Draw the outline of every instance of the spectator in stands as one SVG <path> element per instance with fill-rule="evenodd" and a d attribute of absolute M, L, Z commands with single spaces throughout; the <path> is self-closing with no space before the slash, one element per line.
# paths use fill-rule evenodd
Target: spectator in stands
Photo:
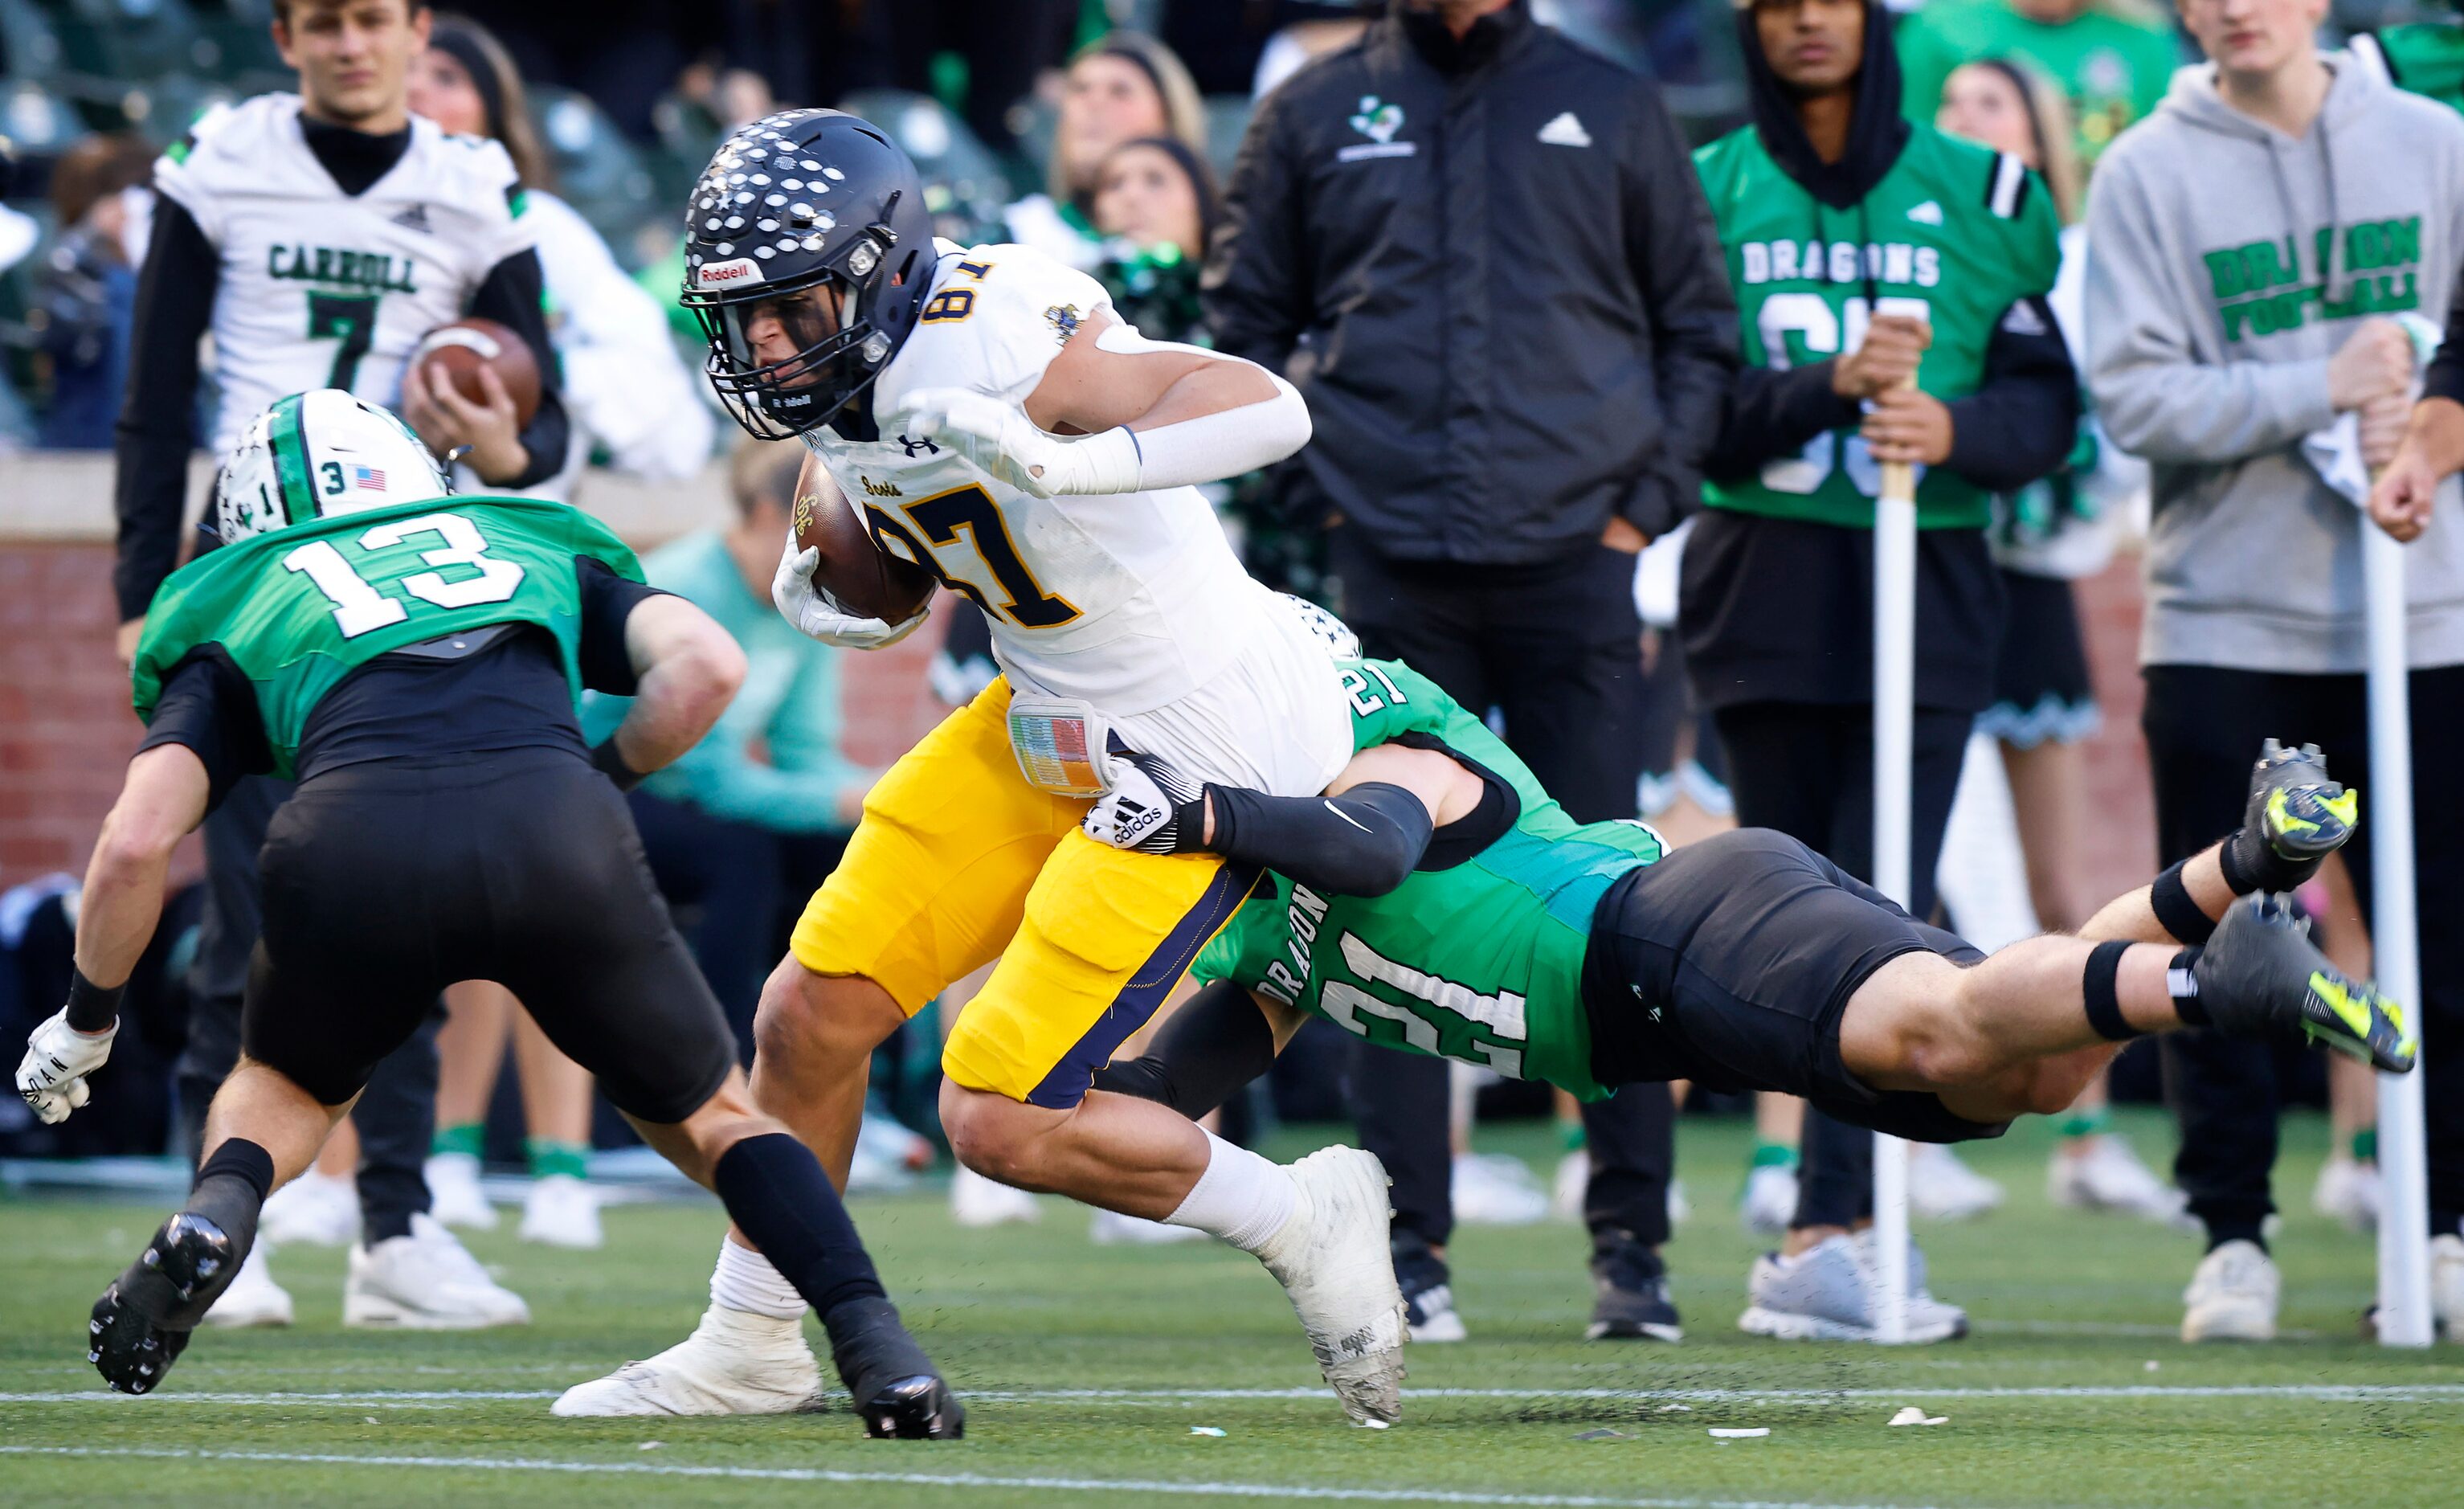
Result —
<path fill-rule="evenodd" d="M 959 113 L 977 137 L 1007 161 L 1018 157 L 1018 106 L 1034 92 L 1038 78 L 1067 57 L 1083 8 L 1073 0 L 866 0 L 863 10 L 886 11 L 894 81 L 900 87 L 916 93 L 942 94 L 942 57 L 954 56 L 964 65 L 965 91 Z"/>
<path fill-rule="evenodd" d="M 556 84 L 587 95 L 629 138 L 647 144 L 656 139 L 654 108 L 696 50 L 715 40 L 720 14 L 716 8 L 685 0 L 489 0 L 487 15 L 524 77 L 542 84 Z"/>
<path fill-rule="evenodd" d="M 2046 302 L 2057 267 L 2057 218 L 2040 183 L 2019 163 L 1903 120 L 1888 12 L 1878 0 L 1765 0 L 1737 13 L 1753 121 L 1696 155 L 1744 310 L 1745 358 L 1707 463 L 1706 503 L 1683 552 L 1680 629 L 1690 673 L 1721 736 L 1739 823 L 1795 835 L 1861 879 L 1873 875 L 1873 506 L 1883 461 L 1919 467 L 1911 912 L 1932 914 L 1936 862 L 1973 716 L 1990 703 L 2002 593 L 1986 541 L 1991 496 L 2050 474 L 2073 448 L 2079 407 L 2077 379 Z M 1798 1207 L 1782 1253 L 1754 1264 L 1748 1328 L 1784 1338 L 1874 1339 L 1868 1256 L 1851 1233 L 1870 1215 L 1872 1134 L 1807 1110 Z M 1911 1337 L 1944 1340 L 1965 1318 L 1928 1299 Z M 1952 1162 L 1939 1179 L 1976 1178 Z"/>
<path fill-rule="evenodd" d="M 1471 708 L 1502 708 L 1508 738 L 1577 821 L 1632 816 L 1638 765 L 1617 727 L 1638 662 L 1634 553 L 1695 506 L 1699 462 L 1735 359 L 1735 308 L 1681 138 L 1653 86 L 1535 23 L 1528 0 L 1418 0 L 1397 4 L 1355 43 L 1303 71 L 1261 103 L 1242 145 L 1224 229 L 1207 270 L 1209 314 L 1219 347 L 1285 372 L 1309 401 L 1317 434 L 1293 472 L 1295 516 L 1328 525 L 1345 614 L 1373 655 L 1401 655 Z M 1674 1337 L 1678 1323 L 1656 1248 L 1665 1240 L 1671 1103 L 1665 1088 L 1648 1085 L 1585 1109 L 1595 1161 L 1587 1206 L 1598 1295 L 1594 1335 Z M 1395 1176 L 1396 1256 L 1418 1336 L 1460 1336 L 1441 1254 L 1450 1230 L 1447 1070 L 1434 1061 L 1366 1050 L 1353 1076 L 1365 1140 Z"/>
<path fill-rule="evenodd" d="M 1205 341 L 1199 284 L 1210 240 L 1222 216 L 1221 195 L 1205 162 L 1182 143 L 1168 137 L 1145 137 L 1124 143 L 1106 155 L 1097 172 L 1091 203 L 1091 226 L 1102 240 L 1102 256 L 1092 272 L 1111 295 L 1116 311 L 1152 340 Z"/>
<path fill-rule="evenodd" d="M 2343 780 L 2367 783 L 2366 634 L 2360 546 L 2368 470 L 2388 469 L 2372 515 L 2399 538 L 2430 525 L 2407 554 L 2415 817 L 2421 1023 L 2430 1121 L 2430 1203 L 2442 1318 L 2453 1337 L 2464 1319 L 2464 787 L 2449 775 L 2464 730 L 2464 508 L 2434 441 L 2449 397 L 2427 399 L 2415 439 L 2405 438 L 2415 356 L 2401 316 L 2448 306 L 2464 258 L 2464 122 L 2449 107 L 2396 90 L 2348 54 L 2321 54 L 2315 36 L 2325 0 L 2182 0 L 2182 17 L 2211 61 L 2178 74 L 2163 105 L 2106 153 L 2089 192 L 2088 383 L 2113 439 L 2152 463 L 2146 616 L 2140 645 L 2161 859 L 2175 861 L 2241 822 L 2241 798 L 2216 787 L 2243 776 L 2263 738 L 2318 743 Z M 2186 1297 L 2185 1340 L 2274 1337 L 2280 1281 L 2266 1246 L 2278 1103 L 2270 1056 L 2198 1031 L 2163 1045 L 2167 1083 L 2183 1129 L 2175 1174 L 2210 1241 Z M 2344 865 L 2368 911 L 2373 833 L 2366 810 Z M 2431 394 L 2456 393 L 2453 341 L 2430 376 Z"/>
<path fill-rule="evenodd" d="M 2077 155 L 2090 168 L 2108 143 L 2160 102 L 2183 53 L 2168 13 L 2141 0 L 1931 0 L 1901 22 L 1896 38 L 1905 79 L 1905 107 L 1911 121 L 1930 122 L 1953 70 L 1978 58 L 2004 58 L 2030 64 L 2056 82 L 2070 106 Z"/>
<path fill-rule="evenodd" d="M 129 251 L 132 207 L 141 215 L 144 207 L 130 201 L 149 179 L 153 150 L 132 134 L 87 136 L 64 152 L 52 169 L 51 200 L 60 235 L 44 259 L 29 318 L 52 365 L 52 400 L 40 422 L 39 444 L 50 449 L 108 450 L 124 386 L 136 297 L 137 276 Z"/>
<path fill-rule="evenodd" d="M 1993 701 L 1975 725 L 1999 743 L 2010 786 L 2031 902 L 2038 927 L 2074 933 L 2087 919 L 2089 903 L 2082 870 L 2090 832 L 2085 741 L 2101 726 L 2072 583 L 2101 571 L 2110 559 L 2115 529 L 2145 489 L 2145 466 L 2110 444 L 2091 411 L 2082 410 L 2078 442 L 2064 467 L 2023 489 L 1995 495 L 1991 543 L 2006 599 L 2005 628 L 1993 677 Z M 2050 300 L 2076 366 L 2083 362 L 2080 295 L 2086 258 L 2081 180 L 2066 100 L 2050 79 L 2028 65 L 1995 57 L 1963 64 L 1947 79 L 1935 123 L 1943 131 L 2015 156 L 2042 177 L 2062 223 L 2060 266 Z M 2101 1074 L 2063 1121 L 2047 1186 L 2056 1205 L 2123 1210 L 2160 1220 L 2179 1214 L 2180 1201 L 2110 1127 L 2105 1079 Z"/>
<path fill-rule="evenodd" d="M 804 637 L 778 615 L 769 592 L 796 495 L 803 447 L 746 440 L 730 462 L 730 486 L 739 517 L 732 528 L 696 531 L 645 558 L 647 580 L 693 603 L 719 622 L 745 650 L 750 667 L 741 691 L 711 733 L 693 751 L 644 782 L 629 797 L 651 867 L 750 1059 L 752 1018 L 760 985 L 777 954 L 771 927 L 781 899 L 781 841 L 786 835 L 845 834 L 852 829 L 876 772 L 854 766 L 842 754 L 841 651 Z M 594 742 L 622 719 L 627 701 L 594 695 L 584 707 L 583 729 Z M 811 484 L 825 492 L 818 506 L 845 507 L 825 475 L 815 468 Z"/>
<path fill-rule="evenodd" d="M 595 449 L 618 469 L 658 481 L 691 477 L 711 457 L 715 433 L 704 388 L 679 358 L 660 304 L 625 273 L 599 233 L 554 191 L 554 173 L 534 127 L 522 80 L 506 51 L 485 28 L 465 17 L 439 14 L 409 82 L 410 108 L 453 134 L 493 139 L 504 145 L 519 175 L 545 280 L 551 334 L 561 366 L 564 401 L 575 422 L 564 464 L 553 478 L 528 491 L 534 496 L 568 498 Z"/>
<path fill-rule="evenodd" d="M 1006 215 L 1009 238 L 1046 252 L 1082 270 L 1091 270 L 1101 258 L 1103 242 L 1090 218 L 1098 172 L 1108 155 L 1123 143 L 1142 137 L 1171 137 L 1202 158 L 1207 144 L 1203 103 L 1179 58 L 1161 43 L 1142 33 L 1113 32 L 1079 51 L 1068 66 L 1043 193 L 1028 195 L 1009 207 Z"/>

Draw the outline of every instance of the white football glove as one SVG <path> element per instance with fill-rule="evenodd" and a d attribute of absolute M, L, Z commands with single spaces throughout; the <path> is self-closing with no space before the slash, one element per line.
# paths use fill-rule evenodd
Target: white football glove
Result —
<path fill-rule="evenodd" d="M 1202 846 L 1203 823 L 1202 788 L 1160 759 L 1133 752 L 1112 758 L 1108 768 L 1111 788 L 1094 802 L 1082 824 L 1089 836 L 1117 849 L 1166 854 L 1193 852 Z"/>
<path fill-rule="evenodd" d="M 28 1049 L 16 1074 L 16 1088 L 39 1120 L 47 1124 L 57 1123 L 89 1102 L 90 1088 L 86 1077 L 105 1064 L 118 1030 L 117 1020 L 109 1032 L 98 1034 L 82 1033 L 68 1024 L 66 1009 L 42 1022 L 30 1036 Z"/>
<path fill-rule="evenodd" d="M 772 598 L 777 610 L 802 632 L 823 642 L 849 649 L 871 650 L 893 644 L 922 624 L 929 615 L 929 604 L 904 622 L 893 626 L 879 618 L 851 614 L 813 581 L 812 574 L 820 560 L 819 548 L 800 549 L 791 531 L 773 582 Z"/>
<path fill-rule="evenodd" d="M 1018 407 L 968 388 L 924 388 L 906 396 L 895 418 L 898 432 L 913 438 L 935 440 L 990 474 L 1036 497 L 1079 496 L 1137 491 L 1139 459 L 1135 441 L 1124 427 L 1082 438 L 1062 438 L 1043 431 Z"/>

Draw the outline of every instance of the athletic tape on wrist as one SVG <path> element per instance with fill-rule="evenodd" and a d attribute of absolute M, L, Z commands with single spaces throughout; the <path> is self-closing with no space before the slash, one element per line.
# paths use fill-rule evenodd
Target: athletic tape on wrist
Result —
<path fill-rule="evenodd" d="M 2204 913 L 2189 894 L 2183 877 L 2187 860 L 2175 864 L 2161 873 L 2151 884 L 2150 902 L 2158 921 L 2171 937 L 2184 943 L 2204 943 L 2212 933 L 2216 923 Z"/>
<path fill-rule="evenodd" d="M 2118 941 L 2099 943 L 2090 954 L 2083 969 L 2084 1007 L 2089 1025 L 2099 1035 L 2110 1041 L 2122 1041 L 2145 1034 L 2125 1020 L 2118 997 L 2118 972 L 2123 958 L 2131 944 Z"/>

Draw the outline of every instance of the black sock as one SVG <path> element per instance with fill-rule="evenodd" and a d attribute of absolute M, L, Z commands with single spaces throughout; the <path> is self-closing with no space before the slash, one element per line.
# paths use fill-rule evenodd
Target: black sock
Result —
<path fill-rule="evenodd" d="M 2208 1224 L 2208 1241 L 2207 1252 L 2211 1253 L 2229 1241 L 2245 1240 L 2255 1244 L 2263 1254 L 2271 1252 L 2263 1232 L 2262 1224 L 2255 1221 L 2232 1221 L 2220 1223 L 2211 1222 Z"/>
<path fill-rule="evenodd" d="M 747 1137 L 731 1147 L 717 1160 L 712 1182 L 732 1217 L 759 1250 L 821 1317 L 849 1298 L 885 1297 L 883 1287 L 841 1200 L 811 1153 L 784 1132 Z"/>

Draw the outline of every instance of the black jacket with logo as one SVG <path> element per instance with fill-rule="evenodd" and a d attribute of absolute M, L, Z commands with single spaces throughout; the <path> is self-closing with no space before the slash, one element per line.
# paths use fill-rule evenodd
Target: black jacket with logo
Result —
<path fill-rule="evenodd" d="M 1531 21 L 1526 0 L 1515 0 L 1457 41 L 1429 15 L 1397 11 L 1371 26 L 1360 42 L 1305 67 L 1261 103 L 1240 150 L 1225 225 L 1206 271 L 1207 312 L 1219 347 L 1282 370 L 1307 398 L 1316 431 L 1294 483 L 1304 518 L 1346 520 L 1390 559 L 1515 565 L 1562 557 L 1596 541 L 1614 514 L 1657 536 L 1692 511 L 1738 346 L 1735 305 L 1707 204 L 1675 125 L 1650 83 Z"/>

